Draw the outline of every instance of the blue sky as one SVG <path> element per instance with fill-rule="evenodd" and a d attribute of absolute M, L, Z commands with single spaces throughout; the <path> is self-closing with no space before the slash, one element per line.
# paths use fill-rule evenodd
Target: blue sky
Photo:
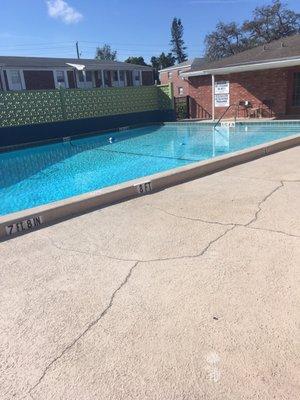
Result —
<path fill-rule="evenodd" d="M 170 24 L 174 16 L 181 18 L 185 29 L 184 38 L 188 47 L 188 53 L 189 57 L 201 56 L 203 52 L 203 41 L 206 34 L 213 30 L 217 22 L 221 20 L 227 22 L 234 20 L 238 22 L 250 17 L 255 6 L 262 5 L 271 2 L 259 0 L 130 0 L 5 0 L 1 0 L 0 49 L 0 55 L 24 55 L 58 57 L 75 57 L 75 43 L 78 39 L 83 58 L 94 58 L 95 46 L 108 43 L 118 51 L 118 59 L 123 60 L 129 56 L 143 55 L 146 60 L 162 51 L 169 51 L 170 31 Z M 300 0 L 285 0 L 289 7 L 300 13 Z"/>

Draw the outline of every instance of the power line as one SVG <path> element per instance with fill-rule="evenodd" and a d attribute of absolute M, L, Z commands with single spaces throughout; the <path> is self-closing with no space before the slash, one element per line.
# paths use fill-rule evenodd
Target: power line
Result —
<path fill-rule="evenodd" d="M 137 48 L 138 47 L 145 48 L 149 47 L 160 48 L 170 47 L 170 44 L 168 43 L 151 44 L 126 43 L 103 42 L 95 41 L 96 42 L 90 41 L 77 41 L 80 43 L 95 44 L 95 47 L 100 46 L 101 46 L 107 43 L 111 45 L 112 46 L 125 46 L 126 48 L 131 47 Z M 45 46 L 58 47 L 73 46 L 74 42 L 70 41 L 65 41 L 67 42 L 59 42 L 37 43 L 33 43 L 11 44 L 13 45 L 7 44 L 2 44 L 1 43 L 0 48 L 14 48 L 27 46 L 30 47 L 42 46 L 43 47 Z M 200 46 L 191 45 L 187 45 L 188 48 L 197 48 Z M 89 46 L 87 47 L 91 47 L 93 46 Z"/>
<path fill-rule="evenodd" d="M 60 45 L 71 44 L 75 43 L 70 41 L 67 42 L 57 42 L 39 43 L 24 43 L 20 44 L 6 45 L 1 45 L 1 47 L 15 47 L 32 46 L 39 46 L 56 45 Z"/>
<path fill-rule="evenodd" d="M 45 57 L 53 55 L 64 57 L 69 57 L 80 58 L 81 54 L 85 55 L 86 54 L 90 55 L 95 52 L 97 47 L 102 45 L 98 42 L 88 41 L 76 41 L 75 50 L 74 52 L 74 42 L 63 42 L 33 43 L 30 45 L 29 43 L 25 44 L 25 43 L 17 45 L 0 45 L 0 52 L 5 53 L 3 52 L 13 53 L 17 52 L 20 56 L 37 54 L 38 53 L 41 58 L 43 53 Z M 168 45 L 162 43 L 158 45 L 150 44 L 125 44 L 112 45 L 121 57 L 140 56 L 148 57 L 158 55 L 163 51 L 167 54 L 169 52 Z M 200 43 L 199 46 L 187 46 L 191 53 L 201 53 L 202 47 Z M 81 50 L 79 52 L 79 43 L 82 43 Z M 93 43 L 97 44 L 98 46 L 90 45 Z"/>

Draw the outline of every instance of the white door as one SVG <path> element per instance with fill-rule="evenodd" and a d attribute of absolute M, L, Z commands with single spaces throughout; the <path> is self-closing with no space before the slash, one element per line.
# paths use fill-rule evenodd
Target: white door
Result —
<path fill-rule="evenodd" d="M 77 75 L 78 87 L 82 89 L 88 89 L 93 88 L 93 80 L 92 71 L 85 71 L 79 70 L 81 71 L 77 71 Z"/>
<path fill-rule="evenodd" d="M 85 88 L 85 84 L 84 75 L 82 70 L 78 71 L 76 71 L 77 79 L 77 87 L 83 89 Z"/>
<path fill-rule="evenodd" d="M 112 71 L 112 86 L 114 87 L 118 87 L 119 85 L 119 80 L 118 71 Z"/>
<path fill-rule="evenodd" d="M 89 89 L 94 87 L 93 76 L 92 71 L 85 71 L 85 88 Z"/>
<path fill-rule="evenodd" d="M 119 71 L 119 86 L 121 87 L 125 87 L 126 85 L 126 78 L 125 71 Z"/>
<path fill-rule="evenodd" d="M 55 76 L 56 86 L 57 88 L 61 88 L 65 89 L 68 88 L 66 76 L 66 72 L 63 70 L 56 70 L 55 72 Z"/>
<path fill-rule="evenodd" d="M 22 90 L 26 88 L 23 86 L 21 74 L 19 70 L 7 70 L 7 75 L 9 87 L 10 90 L 15 91 Z"/>
<path fill-rule="evenodd" d="M 134 70 L 133 73 L 133 85 L 136 86 L 140 86 L 141 84 L 141 76 L 140 71 L 136 70 Z"/>

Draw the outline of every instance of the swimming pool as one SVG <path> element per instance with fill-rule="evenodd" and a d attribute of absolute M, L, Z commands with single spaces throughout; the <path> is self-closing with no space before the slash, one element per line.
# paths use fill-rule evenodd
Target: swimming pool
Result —
<path fill-rule="evenodd" d="M 4 215 L 14 212 L 60 200 L 141 177 L 150 175 L 203 160 L 209 159 L 222 155 L 293 135 L 300 134 L 300 122 L 286 123 L 273 122 L 271 123 L 237 123 L 234 128 L 220 127 L 214 130 L 212 124 L 182 123 L 175 123 L 163 125 L 154 125 L 140 128 L 117 131 L 55 143 L 0 153 L 0 215 Z"/>

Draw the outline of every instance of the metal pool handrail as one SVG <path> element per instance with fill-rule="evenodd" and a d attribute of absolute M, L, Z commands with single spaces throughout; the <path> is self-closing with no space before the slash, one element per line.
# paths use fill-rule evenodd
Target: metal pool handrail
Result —
<path fill-rule="evenodd" d="M 226 109 L 219 119 L 218 120 L 214 125 L 213 128 L 215 129 L 217 125 L 218 125 L 225 115 L 230 108 L 234 106 L 237 107 L 237 105 L 235 104 L 230 104 Z M 235 122 L 236 120 L 237 108 L 236 107 L 235 116 Z"/>

